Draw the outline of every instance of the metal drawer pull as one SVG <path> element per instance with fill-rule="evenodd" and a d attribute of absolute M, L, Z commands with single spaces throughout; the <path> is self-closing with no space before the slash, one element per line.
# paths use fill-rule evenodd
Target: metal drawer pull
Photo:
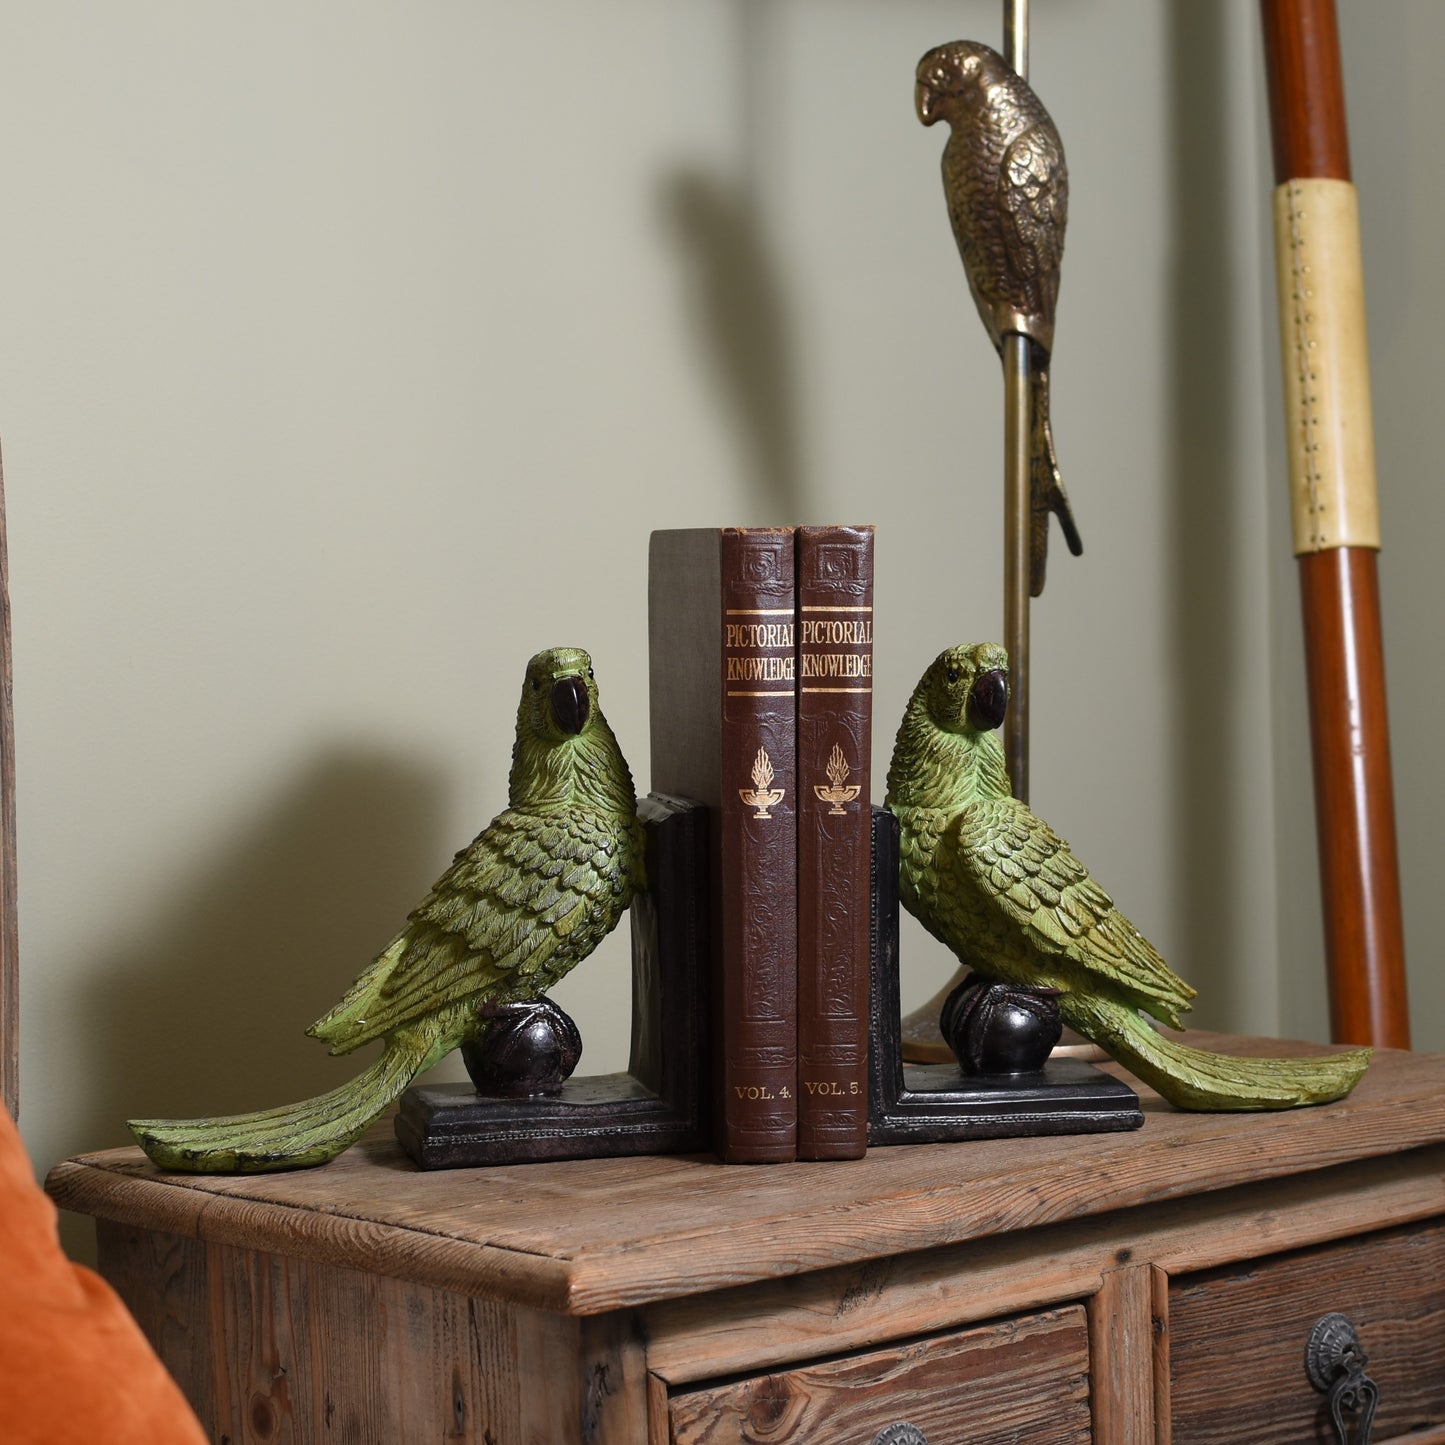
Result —
<path fill-rule="evenodd" d="M 1313 1386 L 1326 1395 L 1339 1445 L 1349 1445 L 1349 1435 L 1344 1419 L 1345 1410 L 1359 1413 L 1356 1445 L 1369 1445 L 1371 1429 L 1378 1402 L 1378 1386 L 1364 1373 L 1367 1362 L 1356 1328 L 1345 1315 L 1336 1312 L 1320 1317 L 1311 1331 L 1305 1354 L 1306 1371 Z"/>
<path fill-rule="evenodd" d="M 914 1425 L 904 1422 L 887 1426 L 874 1437 L 873 1445 L 927 1445 L 926 1437 L 923 1431 Z"/>

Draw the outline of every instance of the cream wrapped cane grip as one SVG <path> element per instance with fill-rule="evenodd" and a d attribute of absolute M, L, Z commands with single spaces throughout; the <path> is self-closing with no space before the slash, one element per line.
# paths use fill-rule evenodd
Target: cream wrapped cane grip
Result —
<path fill-rule="evenodd" d="M 1380 542 L 1357 195 L 1351 182 L 1331 179 L 1301 179 L 1282 183 L 1274 192 L 1274 229 L 1295 555 L 1345 546 L 1379 548 Z"/>

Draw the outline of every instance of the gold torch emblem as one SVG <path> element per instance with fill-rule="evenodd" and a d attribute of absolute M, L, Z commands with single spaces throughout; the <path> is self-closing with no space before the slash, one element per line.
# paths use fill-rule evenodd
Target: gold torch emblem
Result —
<path fill-rule="evenodd" d="M 772 789 L 775 773 L 765 748 L 760 748 L 752 768 L 751 775 L 754 785 L 754 789 L 739 789 L 739 796 L 746 805 L 756 808 L 753 818 L 770 820 L 771 816 L 767 810 L 781 802 L 785 794 L 785 789 Z"/>
<path fill-rule="evenodd" d="M 832 750 L 826 770 L 830 786 L 814 785 L 815 794 L 822 801 L 831 805 L 828 811 L 830 815 L 844 815 L 844 805 L 856 800 L 861 790 L 860 785 L 845 785 L 850 772 L 840 746 L 835 744 Z"/>

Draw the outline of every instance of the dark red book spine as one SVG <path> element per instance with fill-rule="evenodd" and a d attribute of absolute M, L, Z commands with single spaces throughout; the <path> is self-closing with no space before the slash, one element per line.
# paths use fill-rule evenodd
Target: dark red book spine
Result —
<path fill-rule="evenodd" d="M 721 691 L 722 695 L 720 868 L 723 900 L 721 978 L 722 1129 L 714 1147 L 728 1163 L 779 1162 L 795 1158 L 797 1130 L 797 840 L 795 586 L 794 536 L 791 529 L 725 529 L 721 536 Z"/>
<path fill-rule="evenodd" d="M 797 531 L 798 668 L 798 1158 L 814 1160 L 860 1158 L 866 1152 L 868 1100 L 872 638 L 874 531 L 872 527 L 801 527 Z"/>

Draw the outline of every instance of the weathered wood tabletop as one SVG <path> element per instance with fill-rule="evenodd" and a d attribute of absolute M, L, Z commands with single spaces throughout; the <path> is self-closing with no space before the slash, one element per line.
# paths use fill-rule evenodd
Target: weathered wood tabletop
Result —
<path fill-rule="evenodd" d="M 1445 1141 L 1445 1075 L 1439 1058 L 1384 1049 L 1350 1098 L 1332 1105 L 1274 1114 L 1188 1114 L 1175 1111 L 1140 1086 L 1146 1124 L 1134 1133 L 876 1148 L 859 1162 L 730 1167 L 699 1156 L 643 1157 L 421 1173 L 399 1150 L 386 1119 L 349 1152 L 321 1168 L 253 1177 L 162 1174 L 133 1147 L 81 1156 L 54 1168 L 46 1185 L 58 1205 L 112 1221 L 214 1242 L 277 1252 L 571 1314 L 591 1314 L 1168 1201 L 1422 1148 Z M 1316 1046 L 1193 1034 L 1190 1041 L 1247 1053 L 1317 1052 Z"/>

